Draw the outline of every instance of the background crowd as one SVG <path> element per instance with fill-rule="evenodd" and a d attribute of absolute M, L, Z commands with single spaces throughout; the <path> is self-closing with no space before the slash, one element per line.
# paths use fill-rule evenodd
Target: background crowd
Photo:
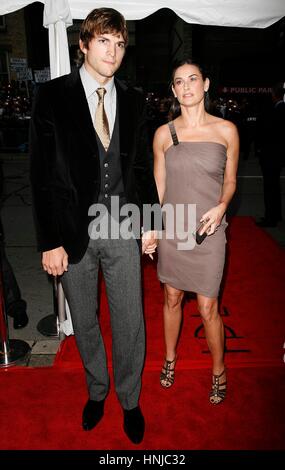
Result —
<path fill-rule="evenodd" d="M 0 85 L 0 152 L 8 152 L 13 151 L 24 152 L 28 152 L 28 130 L 35 87 L 35 85 L 32 81 L 27 82 L 13 81 L 10 83 Z M 242 95 L 235 96 L 228 94 L 222 94 L 210 102 L 210 112 L 233 122 L 237 125 L 239 132 L 241 144 L 241 158 L 248 159 L 252 151 L 254 156 L 258 156 L 259 151 L 260 131 L 259 123 L 267 112 L 271 102 L 270 94 L 246 96 Z M 147 91 L 145 97 L 147 108 L 147 117 L 149 132 L 149 138 L 151 143 L 155 131 L 159 126 L 168 121 L 168 117 L 171 100 L 170 92 L 167 96 L 163 93 L 151 91 Z"/>

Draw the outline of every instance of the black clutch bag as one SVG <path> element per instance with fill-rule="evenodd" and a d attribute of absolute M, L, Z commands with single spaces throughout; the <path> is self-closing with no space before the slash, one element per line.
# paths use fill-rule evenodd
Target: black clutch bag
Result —
<path fill-rule="evenodd" d="M 196 242 L 199 246 L 207 236 L 207 232 L 202 233 L 202 234 L 200 233 L 206 222 L 202 222 L 197 229 L 195 233 L 195 236 Z"/>

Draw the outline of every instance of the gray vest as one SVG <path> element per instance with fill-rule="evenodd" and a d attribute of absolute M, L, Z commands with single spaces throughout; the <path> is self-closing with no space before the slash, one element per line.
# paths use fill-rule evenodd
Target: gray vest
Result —
<path fill-rule="evenodd" d="M 125 195 L 121 169 L 120 150 L 119 127 L 118 110 L 117 108 L 115 123 L 109 147 L 106 152 L 95 130 L 99 153 L 101 174 L 100 185 L 100 192 L 98 198 L 98 202 L 105 205 L 109 212 L 111 207 L 111 196 L 120 196 L 120 207 L 127 202 Z"/>

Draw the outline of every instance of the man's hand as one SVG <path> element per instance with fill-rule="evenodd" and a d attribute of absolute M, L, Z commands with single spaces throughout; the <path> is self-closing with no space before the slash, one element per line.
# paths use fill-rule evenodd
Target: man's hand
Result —
<path fill-rule="evenodd" d="M 59 247 L 52 250 L 47 251 L 42 253 L 42 265 L 44 270 L 50 274 L 54 276 L 61 275 L 68 270 L 68 256 L 66 252 L 63 247 Z"/>
<path fill-rule="evenodd" d="M 151 258 L 153 260 L 152 253 L 154 253 L 157 246 L 157 232 L 155 231 L 148 231 L 142 234 L 142 253 L 148 254 Z"/>

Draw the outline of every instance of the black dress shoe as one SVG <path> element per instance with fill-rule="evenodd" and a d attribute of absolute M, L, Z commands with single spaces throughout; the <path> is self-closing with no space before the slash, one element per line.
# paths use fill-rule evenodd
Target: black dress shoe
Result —
<path fill-rule="evenodd" d="M 29 320 L 27 315 L 25 311 L 20 311 L 22 312 L 15 312 L 13 316 L 13 325 L 14 329 L 19 329 L 23 328 L 27 325 Z"/>
<path fill-rule="evenodd" d="M 83 410 L 82 421 L 82 426 L 85 431 L 87 431 L 91 430 L 99 423 L 102 418 L 104 414 L 104 406 L 105 400 L 98 401 L 92 400 L 88 400 Z"/>
<path fill-rule="evenodd" d="M 130 410 L 124 410 L 124 430 L 128 438 L 135 444 L 139 444 L 142 440 L 144 435 L 145 427 L 145 423 L 144 418 L 141 411 L 139 407 L 137 407 Z"/>

